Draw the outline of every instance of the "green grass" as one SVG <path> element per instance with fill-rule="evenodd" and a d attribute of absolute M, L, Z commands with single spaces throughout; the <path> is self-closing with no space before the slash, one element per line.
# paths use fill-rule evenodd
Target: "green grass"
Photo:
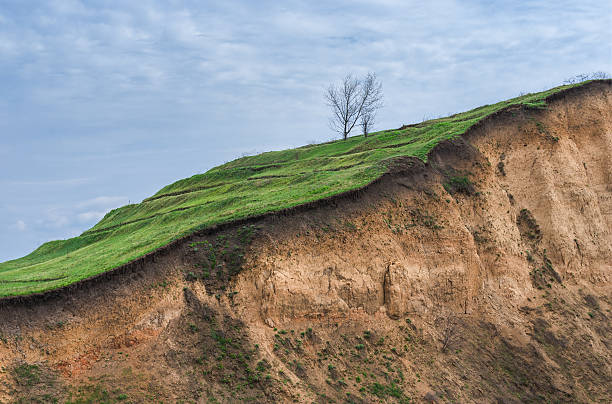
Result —
<path fill-rule="evenodd" d="M 46 243 L 27 256 L 0 264 L 0 297 L 24 295 L 56 289 L 110 270 L 131 261 L 190 233 L 215 225 L 292 207 L 363 187 L 380 177 L 386 170 L 386 164 L 390 159 L 400 156 L 415 156 L 426 161 L 428 152 L 441 141 L 461 136 L 469 128 L 492 113 L 513 105 L 521 105 L 537 109 L 546 108 L 546 96 L 576 85 L 558 87 L 541 93 L 530 94 L 448 117 L 432 120 L 400 130 L 384 130 L 365 138 L 361 136 L 288 150 L 263 153 L 255 156 L 244 157 L 169 185 L 141 203 L 128 205 L 109 212 L 101 221 L 78 237 Z"/>

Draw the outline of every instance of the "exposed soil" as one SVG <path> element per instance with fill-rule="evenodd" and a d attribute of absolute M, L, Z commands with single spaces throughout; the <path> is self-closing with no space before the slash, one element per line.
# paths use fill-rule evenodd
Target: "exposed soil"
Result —
<path fill-rule="evenodd" d="M 607 403 L 612 401 L 612 149 L 612 91 L 607 81 L 557 96 L 546 110 L 511 109 L 475 127 L 462 139 L 441 144 L 432 151 L 427 165 L 410 158 L 390 162 L 390 174 L 364 190 L 314 206 L 192 236 L 109 278 L 45 298 L 5 301 L 0 308 L 0 403 L 17 402 L 266 402 L 341 403 L 400 402 L 521 403 L 528 402 Z"/>

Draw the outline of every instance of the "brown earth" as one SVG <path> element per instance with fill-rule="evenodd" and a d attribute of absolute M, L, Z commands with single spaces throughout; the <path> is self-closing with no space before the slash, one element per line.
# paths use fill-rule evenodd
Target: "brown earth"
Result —
<path fill-rule="evenodd" d="M 610 403 L 612 397 L 612 92 L 609 80 L 578 88 L 552 100 L 547 109 L 509 109 L 471 130 L 463 139 L 438 145 L 425 165 L 414 159 L 397 159 L 390 174 L 363 191 L 304 210 L 269 217 L 184 240 L 138 269 L 46 299 L 6 302 L 0 308 L 0 402 L 277 402 L 332 403 L 409 402 L 512 403 L 533 402 Z"/>

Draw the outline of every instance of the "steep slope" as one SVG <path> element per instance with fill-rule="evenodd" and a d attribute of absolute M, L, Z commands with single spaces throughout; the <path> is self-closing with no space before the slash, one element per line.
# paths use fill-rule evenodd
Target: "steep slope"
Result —
<path fill-rule="evenodd" d="M 432 148 L 442 141 L 459 137 L 473 126 L 506 108 L 517 106 L 534 109 L 545 108 L 547 98 L 576 87 L 572 85 L 559 87 L 540 93 L 526 95 L 452 116 L 375 134 L 367 139 L 359 136 L 347 140 L 242 158 L 213 169 L 203 174 L 182 180 L 168 186 L 139 204 L 129 205 L 110 212 L 94 227 L 76 238 L 46 243 L 26 257 L 0 264 L 0 297 L 26 295 L 60 288 L 116 268 L 201 229 L 294 207 L 361 188 L 375 181 L 388 171 L 389 164 L 396 157 L 414 156 L 424 160 Z"/>
<path fill-rule="evenodd" d="M 0 312 L 0 402 L 127 402 L 407 402 L 518 403 L 529 402 L 606 403 L 612 401 L 612 234 L 612 87 L 610 81 L 593 83 L 549 98 L 543 110 L 516 106 L 478 124 L 457 140 L 441 142 L 430 151 L 427 163 L 406 156 L 392 160 L 386 174 L 366 188 L 305 207 L 225 227 L 200 231 L 98 282 L 87 282 L 67 293 L 20 300 L 4 300 Z"/>

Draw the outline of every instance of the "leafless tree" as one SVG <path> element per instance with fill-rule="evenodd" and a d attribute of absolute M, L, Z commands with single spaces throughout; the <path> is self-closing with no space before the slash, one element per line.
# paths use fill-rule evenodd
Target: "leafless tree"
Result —
<path fill-rule="evenodd" d="M 442 345 L 441 348 L 441 352 L 446 352 L 449 348 L 449 347 L 458 342 L 460 338 L 458 324 L 456 316 L 448 311 L 443 313 L 436 318 L 435 322 L 440 334 L 440 338 L 439 339 Z"/>
<path fill-rule="evenodd" d="M 608 79 L 612 78 L 607 72 L 599 71 L 598 71 L 591 74 L 591 79 L 595 80 L 598 79 Z"/>
<path fill-rule="evenodd" d="M 589 74 L 579 74 L 571 77 L 565 80 L 562 84 L 574 84 L 589 80 L 610 79 L 611 77 L 609 73 L 601 71 L 597 71 Z"/>
<path fill-rule="evenodd" d="M 332 117 L 330 120 L 330 128 L 342 135 L 343 139 L 346 140 L 351 131 L 362 116 L 365 111 L 374 112 L 382 106 L 382 85 L 378 80 L 375 73 L 368 73 L 363 80 L 354 77 L 350 74 L 346 76 L 340 85 L 330 85 L 325 94 L 328 105 L 332 108 Z"/>
<path fill-rule="evenodd" d="M 364 137 L 367 137 L 368 134 L 371 130 L 375 121 L 376 114 L 376 110 L 364 110 L 362 113 L 360 123 Z"/>

